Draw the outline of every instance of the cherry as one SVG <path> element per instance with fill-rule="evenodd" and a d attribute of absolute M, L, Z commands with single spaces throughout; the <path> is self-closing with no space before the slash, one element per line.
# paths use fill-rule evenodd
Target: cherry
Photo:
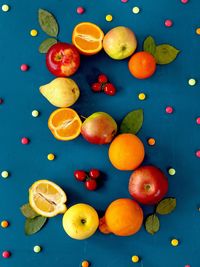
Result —
<path fill-rule="evenodd" d="M 91 85 L 91 89 L 95 92 L 100 92 L 102 89 L 101 83 L 94 83 Z"/>
<path fill-rule="evenodd" d="M 89 176 L 94 179 L 95 179 L 99 178 L 100 174 L 100 171 L 96 169 L 91 169 L 89 173 Z"/>
<path fill-rule="evenodd" d="M 107 83 L 108 81 L 108 79 L 106 75 L 104 74 L 100 74 L 98 77 L 98 82 L 101 83 Z"/>
<path fill-rule="evenodd" d="M 96 180 L 92 179 L 88 179 L 85 183 L 85 186 L 88 190 L 93 191 L 97 188 L 97 184 Z"/>
<path fill-rule="evenodd" d="M 103 88 L 103 89 L 106 94 L 111 96 L 115 95 L 116 91 L 116 90 L 115 86 L 111 83 L 106 83 Z"/>
<path fill-rule="evenodd" d="M 79 181 L 85 181 L 85 180 L 87 176 L 86 172 L 82 170 L 76 170 L 74 173 L 75 178 Z"/>

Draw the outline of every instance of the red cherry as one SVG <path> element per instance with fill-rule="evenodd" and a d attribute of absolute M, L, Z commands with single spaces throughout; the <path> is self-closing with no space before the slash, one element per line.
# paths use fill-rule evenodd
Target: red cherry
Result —
<path fill-rule="evenodd" d="M 116 89 L 113 84 L 109 83 L 106 83 L 104 87 L 103 88 L 104 92 L 108 95 L 112 96 L 115 95 L 116 91 Z"/>
<path fill-rule="evenodd" d="M 92 179 L 90 179 L 85 182 L 85 186 L 88 190 L 92 191 L 96 189 L 97 188 L 97 184 L 96 180 Z"/>
<path fill-rule="evenodd" d="M 106 75 L 104 74 L 100 74 L 98 77 L 98 82 L 101 83 L 107 83 L 108 81 L 108 79 Z"/>
<path fill-rule="evenodd" d="M 101 83 L 94 83 L 91 85 L 91 89 L 95 92 L 100 92 L 102 90 Z"/>
<path fill-rule="evenodd" d="M 94 179 L 95 179 L 99 178 L 100 174 L 100 171 L 96 169 L 92 169 L 91 171 L 90 169 L 89 176 Z"/>
<path fill-rule="evenodd" d="M 85 181 L 85 180 L 87 176 L 86 172 L 82 170 L 78 170 L 74 172 L 74 177 L 79 181 Z"/>

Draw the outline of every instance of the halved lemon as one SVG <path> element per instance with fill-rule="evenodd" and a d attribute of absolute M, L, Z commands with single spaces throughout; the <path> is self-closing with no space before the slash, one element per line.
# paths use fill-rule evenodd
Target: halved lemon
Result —
<path fill-rule="evenodd" d="M 37 213 L 45 217 L 53 217 L 57 215 L 57 214 L 64 213 L 67 209 L 66 205 L 64 204 L 67 200 L 67 198 L 65 192 L 56 184 L 48 180 L 40 180 L 38 181 L 37 181 L 30 187 L 29 192 L 29 202 L 31 206 L 35 211 Z"/>
<path fill-rule="evenodd" d="M 73 43 L 79 51 L 81 53 L 85 55 L 93 55 L 99 52 L 102 48 L 102 43 L 104 36 L 104 34 L 102 30 L 95 24 L 88 22 L 84 22 L 77 24 L 73 31 L 72 37 L 72 41 Z"/>
<path fill-rule="evenodd" d="M 48 122 L 48 126 L 55 138 L 59 140 L 66 141 L 74 139 L 80 135 L 82 123 L 80 118 L 76 111 L 70 108 L 61 108 L 56 110 L 50 115 Z"/>

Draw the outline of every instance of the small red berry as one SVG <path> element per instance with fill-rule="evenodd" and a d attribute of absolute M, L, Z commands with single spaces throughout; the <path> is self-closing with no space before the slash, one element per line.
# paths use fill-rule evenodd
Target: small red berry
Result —
<path fill-rule="evenodd" d="M 89 176 L 94 179 L 95 179 L 99 178 L 100 174 L 100 171 L 96 169 L 92 169 L 91 171 L 90 169 Z"/>
<path fill-rule="evenodd" d="M 100 74 L 98 77 L 98 82 L 101 83 L 107 83 L 108 81 L 108 79 L 106 75 L 104 74 Z"/>
<path fill-rule="evenodd" d="M 106 83 L 104 87 L 103 88 L 104 92 L 108 95 L 112 96 L 115 95 L 116 91 L 116 89 L 113 84 L 109 83 Z"/>
<path fill-rule="evenodd" d="M 97 184 L 96 180 L 90 179 L 85 182 L 85 186 L 88 190 L 92 191 L 96 189 L 97 188 Z"/>
<path fill-rule="evenodd" d="M 79 181 L 85 181 L 85 180 L 87 176 L 86 172 L 82 170 L 78 170 L 74 172 L 74 177 Z"/>
<path fill-rule="evenodd" d="M 102 90 L 101 83 L 93 83 L 91 87 L 94 92 L 100 92 Z"/>

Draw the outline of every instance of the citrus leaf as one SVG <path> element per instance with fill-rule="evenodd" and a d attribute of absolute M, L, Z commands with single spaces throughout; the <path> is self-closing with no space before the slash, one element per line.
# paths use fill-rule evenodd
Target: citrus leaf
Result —
<path fill-rule="evenodd" d="M 164 199 L 158 203 L 157 207 L 156 208 L 156 212 L 161 215 L 166 215 L 172 212 L 173 212 L 176 207 L 176 199 L 174 198 L 166 198 Z"/>
<path fill-rule="evenodd" d="M 148 216 L 145 221 L 145 228 L 147 232 L 153 235 L 154 234 L 159 231 L 160 227 L 160 224 L 159 219 L 156 214 L 152 214 Z"/>
<path fill-rule="evenodd" d="M 31 219 L 36 217 L 40 215 L 36 213 L 32 208 L 29 203 L 27 203 L 20 207 L 20 209 L 22 213 L 26 218 L 30 218 Z"/>
<path fill-rule="evenodd" d="M 54 38 L 49 38 L 45 40 L 40 44 L 39 48 L 39 52 L 42 53 L 47 53 L 47 52 L 51 46 L 57 43 L 57 40 Z"/>
<path fill-rule="evenodd" d="M 39 216 L 32 219 L 28 218 L 27 218 L 25 222 L 25 234 L 27 235 L 31 235 L 39 231 L 44 225 L 47 220 L 47 218 L 42 216 Z"/>
<path fill-rule="evenodd" d="M 120 132 L 123 133 L 130 133 L 135 134 L 141 129 L 143 122 L 143 110 L 141 109 L 136 110 L 132 111 L 126 115 L 121 124 L 120 128 Z"/>
<path fill-rule="evenodd" d="M 156 63 L 159 64 L 168 64 L 175 60 L 177 56 L 180 51 L 181 50 L 179 50 L 172 46 L 167 44 L 164 44 L 156 46 L 156 50 L 154 55 L 156 59 Z"/>
<path fill-rule="evenodd" d="M 144 41 L 143 46 L 143 50 L 150 53 L 154 56 L 156 51 L 156 45 L 155 41 L 152 36 L 148 36 Z"/>
<path fill-rule="evenodd" d="M 50 36 L 55 37 L 58 35 L 59 27 L 58 29 L 58 24 L 55 18 L 51 13 L 46 10 L 42 9 L 39 9 L 38 14 L 38 18 L 40 26 L 45 33 Z"/>

